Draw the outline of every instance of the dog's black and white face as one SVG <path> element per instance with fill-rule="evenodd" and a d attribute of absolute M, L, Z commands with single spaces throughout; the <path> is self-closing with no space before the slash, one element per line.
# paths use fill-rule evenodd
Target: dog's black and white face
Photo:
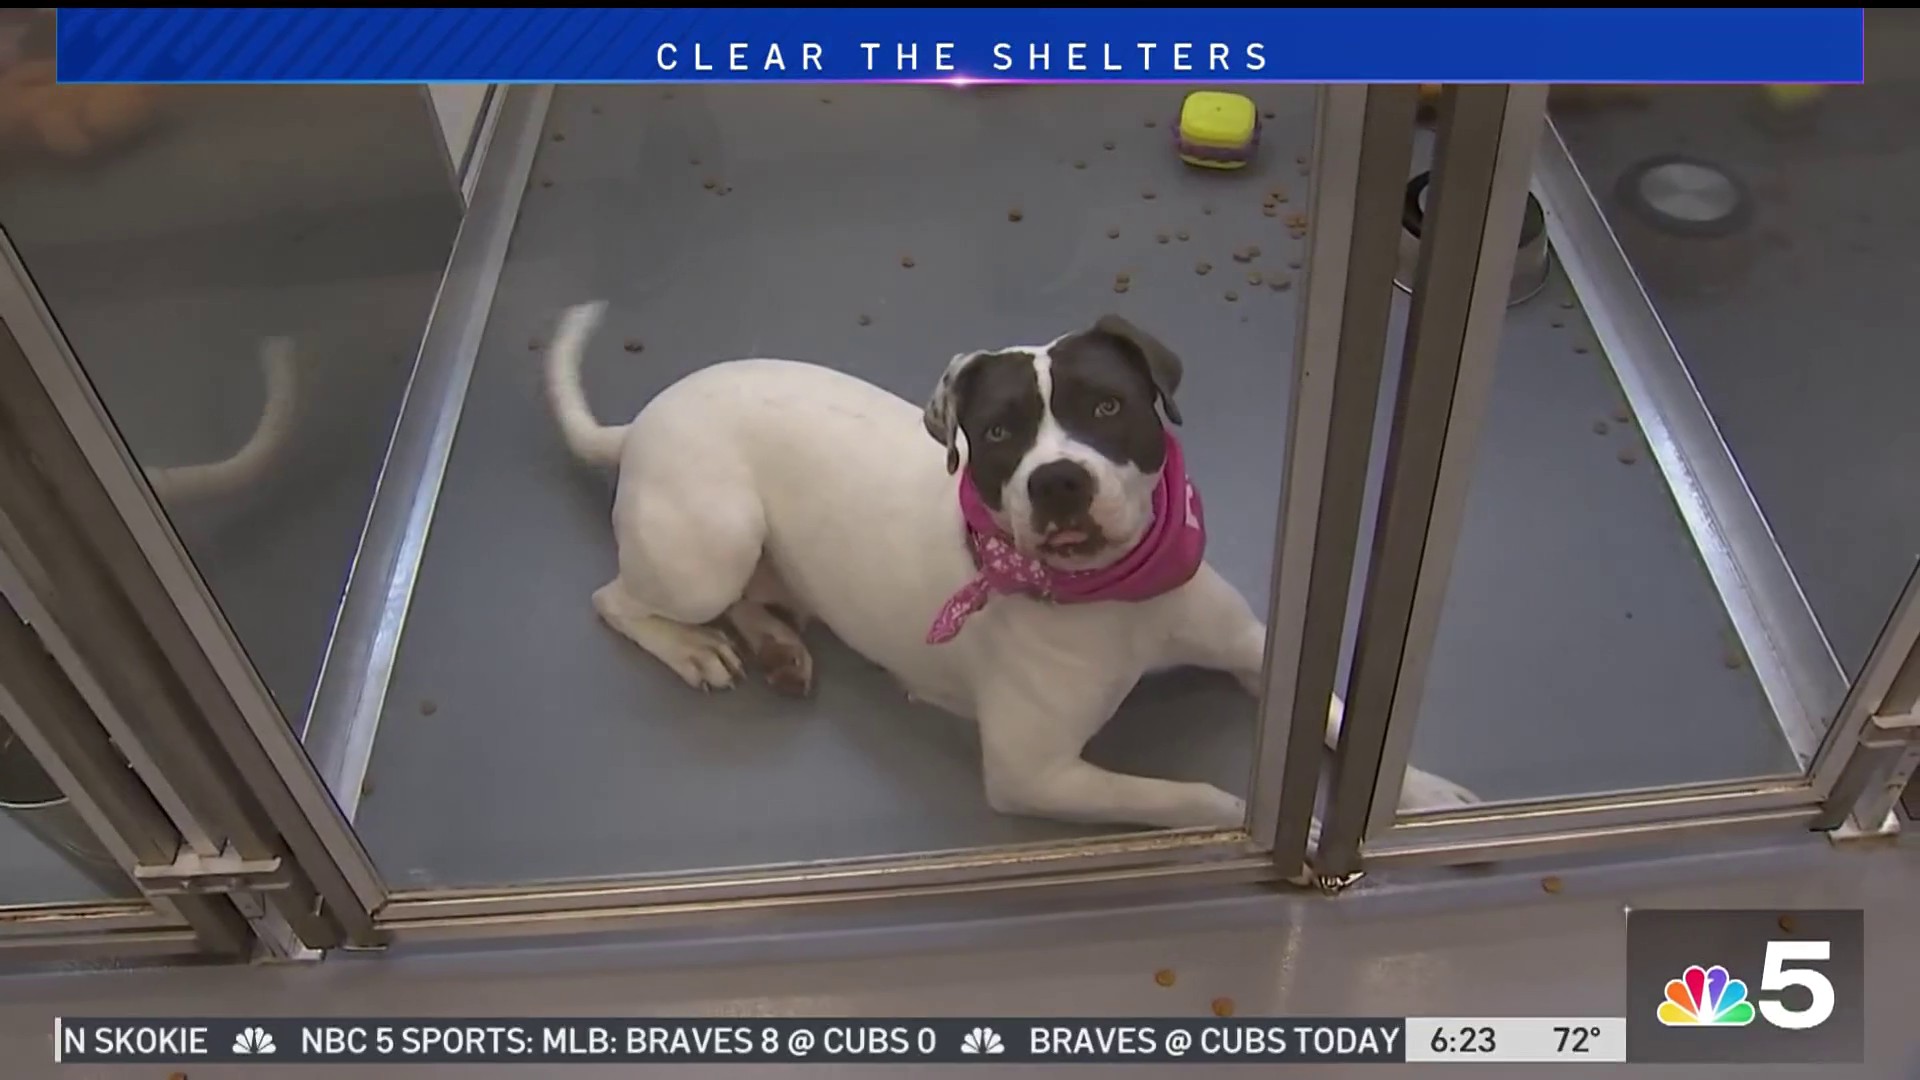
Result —
<path fill-rule="evenodd" d="M 1165 439 L 1160 410 L 1176 425 L 1180 420 L 1173 396 L 1181 376 L 1181 363 L 1170 350 L 1119 317 L 1109 315 L 1089 329 L 1064 336 L 1047 345 L 974 352 L 954 356 L 926 408 L 926 428 L 949 450 L 949 471 L 959 468 L 958 436 L 966 437 L 966 466 L 984 501 L 1019 549 L 1063 570 L 1097 569 L 1125 555 L 1151 523 L 1152 494 L 1165 460 Z"/>

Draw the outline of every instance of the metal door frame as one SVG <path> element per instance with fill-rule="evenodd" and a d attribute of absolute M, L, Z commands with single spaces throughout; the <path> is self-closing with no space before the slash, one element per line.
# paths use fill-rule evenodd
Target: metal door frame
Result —
<path fill-rule="evenodd" d="M 1467 137 L 1480 147 L 1448 163 L 1484 196 L 1451 203 L 1436 189 L 1430 243 L 1423 246 L 1392 439 L 1401 456 L 1390 460 L 1348 699 L 1345 737 L 1337 752 L 1327 823 L 1313 861 L 1324 881 L 1348 881 L 1366 866 L 1480 864 L 1498 859 L 1570 854 L 1639 844 L 1847 827 L 1864 834 L 1893 828 L 1889 806 L 1920 759 L 1915 701 L 1920 695 L 1920 662 L 1911 650 L 1920 632 L 1920 604 L 1912 581 L 1833 725 L 1823 724 L 1847 681 L 1664 329 L 1545 111 L 1547 87 L 1447 87 L 1441 107 L 1441 155 L 1448 153 L 1448 127 L 1468 121 Z M 1475 443 L 1504 320 L 1521 206 L 1531 190 L 1546 211 L 1549 240 L 1594 323 L 1601 345 L 1652 445 L 1654 455 L 1803 773 L 1513 802 L 1401 817 L 1397 806 L 1427 664 L 1458 537 Z M 1506 95 L 1503 116 L 1471 115 L 1469 97 L 1491 100 Z M 1444 217 L 1465 215 L 1446 240 Z M 1856 807 L 1872 820 L 1849 820 Z"/>

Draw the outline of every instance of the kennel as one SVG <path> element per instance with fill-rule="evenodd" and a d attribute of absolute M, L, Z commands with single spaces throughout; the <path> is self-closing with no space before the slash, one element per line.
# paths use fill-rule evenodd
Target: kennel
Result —
<path fill-rule="evenodd" d="M 1317 809 L 1314 883 L 1337 891 L 1365 868 L 1564 856 L 1595 846 L 1712 841 L 1724 832 L 1884 826 L 1901 747 L 1877 718 L 1908 710 L 1920 609 L 1899 601 L 1920 522 L 1901 495 L 1917 435 L 1892 411 L 1915 376 L 1891 343 L 1911 315 L 1880 307 L 1851 346 L 1843 378 L 1808 359 L 1894 277 L 1849 245 L 1880 243 L 1904 221 L 1770 220 L 1769 177 L 1753 177 L 1758 227 L 1788 237 L 1757 270 L 1777 290 L 1822 291 L 1786 334 L 1787 292 L 1745 291 L 1761 276 L 1674 297 L 1646 287 L 1608 182 L 1673 142 L 1730 170 L 1769 169 L 1802 199 L 1818 194 L 1827 214 L 1895 213 L 1894 186 L 1834 157 L 1877 152 L 1886 171 L 1920 165 L 1879 126 L 1920 94 L 1920 76 L 1857 89 L 1830 103 L 1828 126 L 1783 145 L 1775 129 L 1718 123 L 1739 90 L 1655 91 L 1637 112 L 1561 113 L 1544 125 L 1545 87 L 1450 87 L 1434 127 L 1417 127 L 1415 87 L 1254 87 L 1263 134 L 1254 163 L 1233 172 L 1182 163 L 1166 126 L 1177 91 L 1155 87 L 501 87 L 471 119 L 472 152 L 442 102 L 405 87 L 185 91 L 159 105 L 153 130 L 109 158 L 0 176 L 9 437 L 7 591 L 179 835 L 177 859 L 125 852 L 148 896 L 95 912 L 155 947 L 193 948 L 233 926 L 204 901 L 206 881 L 284 949 L 775 909 L 782 904 L 1294 878 Z M 676 376 L 731 356 L 775 354 L 824 361 L 918 401 L 956 350 L 1049 339 L 1110 309 L 1184 353 L 1182 438 L 1208 498 L 1211 561 L 1269 617 L 1268 689 L 1260 701 L 1229 678 L 1174 672 L 1145 681 L 1089 749 L 1092 760 L 1146 774 L 1208 780 L 1250 796 L 1243 830 L 1100 830 L 994 815 L 967 725 L 905 700 L 881 671 L 813 637 L 819 690 L 795 703 L 752 682 L 702 697 L 600 624 L 588 596 L 612 569 L 608 480 L 567 457 L 540 393 L 540 351 L 564 305 L 598 297 L 611 305 L 585 366 L 589 395 L 603 419 L 631 413 Z M 1405 762 L 1473 787 L 1487 802 L 1460 812 L 1397 814 Z M 1432 173 L 1410 279 L 1402 256 L 1408 179 Z M 1349 692 L 1348 738 L 1322 752 L 1315 732 L 1328 690 Z M 167 484 L 181 467 L 253 462 L 206 496 Z M 45 942 L 48 926 L 0 919 L 0 941 Z M 142 687 L 166 687 L 167 707 L 128 714 Z M 138 646 L 126 670 L 102 671 L 115 642 Z"/>

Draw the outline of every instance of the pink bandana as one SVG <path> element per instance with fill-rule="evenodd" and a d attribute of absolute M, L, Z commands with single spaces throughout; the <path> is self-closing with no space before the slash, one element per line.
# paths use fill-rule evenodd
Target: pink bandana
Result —
<path fill-rule="evenodd" d="M 969 473 L 959 483 L 960 504 L 968 529 L 968 542 L 979 573 L 942 606 L 929 631 L 926 642 L 937 645 L 954 639 L 969 616 L 984 607 L 993 593 L 1029 595 L 1055 603 L 1135 602 L 1160 596 L 1186 583 L 1198 572 L 1204 558 L 1205 532 L 1199 495 L 1188 479 L 1179 442 L 1166 432 L 1166 461 L 1153 495 L 1153 519 L 1141 541 L 1123 557 L 1107 567 L 1085 571 L 1061 571 L 1021 553 L 993 520 Z"/>

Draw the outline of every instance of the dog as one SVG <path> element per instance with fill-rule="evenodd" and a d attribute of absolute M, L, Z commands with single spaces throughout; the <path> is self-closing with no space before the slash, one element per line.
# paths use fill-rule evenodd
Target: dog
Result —
<path fill-rule="evenodd" d="M 923 407 L 828 366 L 774 358 L 714 363 L 671 384 L 624 426 L 595 420 L 579 380 L 584 351 L 606 308 L 596 301 L 563 312 L 546 357 L 546 396 L 566 445 L 581 462 L 619 468 L 612 514 L 619 570 L 592 598 L 599 616 L 697 689 L 724 690 L 747 676 L 741 652 L 716 622 L 732 627 L 770 686 L 783 694 L 810 694 L 814 667 L 800 632 L 814 618 L 899 681 L 909 696 L 978 723 L 986 801 L 999 813 L 1092 824 L 1225 829 L 1244 827 L 1244 800 L 1211 784 L 1120 774 L 1084 761 L 1082 751 L 1144 674 L 1184 666 L 1221 670 L 1260 693 L 1266 630 L 1245 599 L 1203 560 L 1204 513 L 1173 436 L 1182 363 L 1167 346 L 1115 315 L 1044 344 L 955 354 Z M 1401 804 L 1432 807 L 1477 801 L 1461 786 L 1409 769 Z M 1337 739 L 1343 707 L 1333 700 L 1326 738 Z"/>

